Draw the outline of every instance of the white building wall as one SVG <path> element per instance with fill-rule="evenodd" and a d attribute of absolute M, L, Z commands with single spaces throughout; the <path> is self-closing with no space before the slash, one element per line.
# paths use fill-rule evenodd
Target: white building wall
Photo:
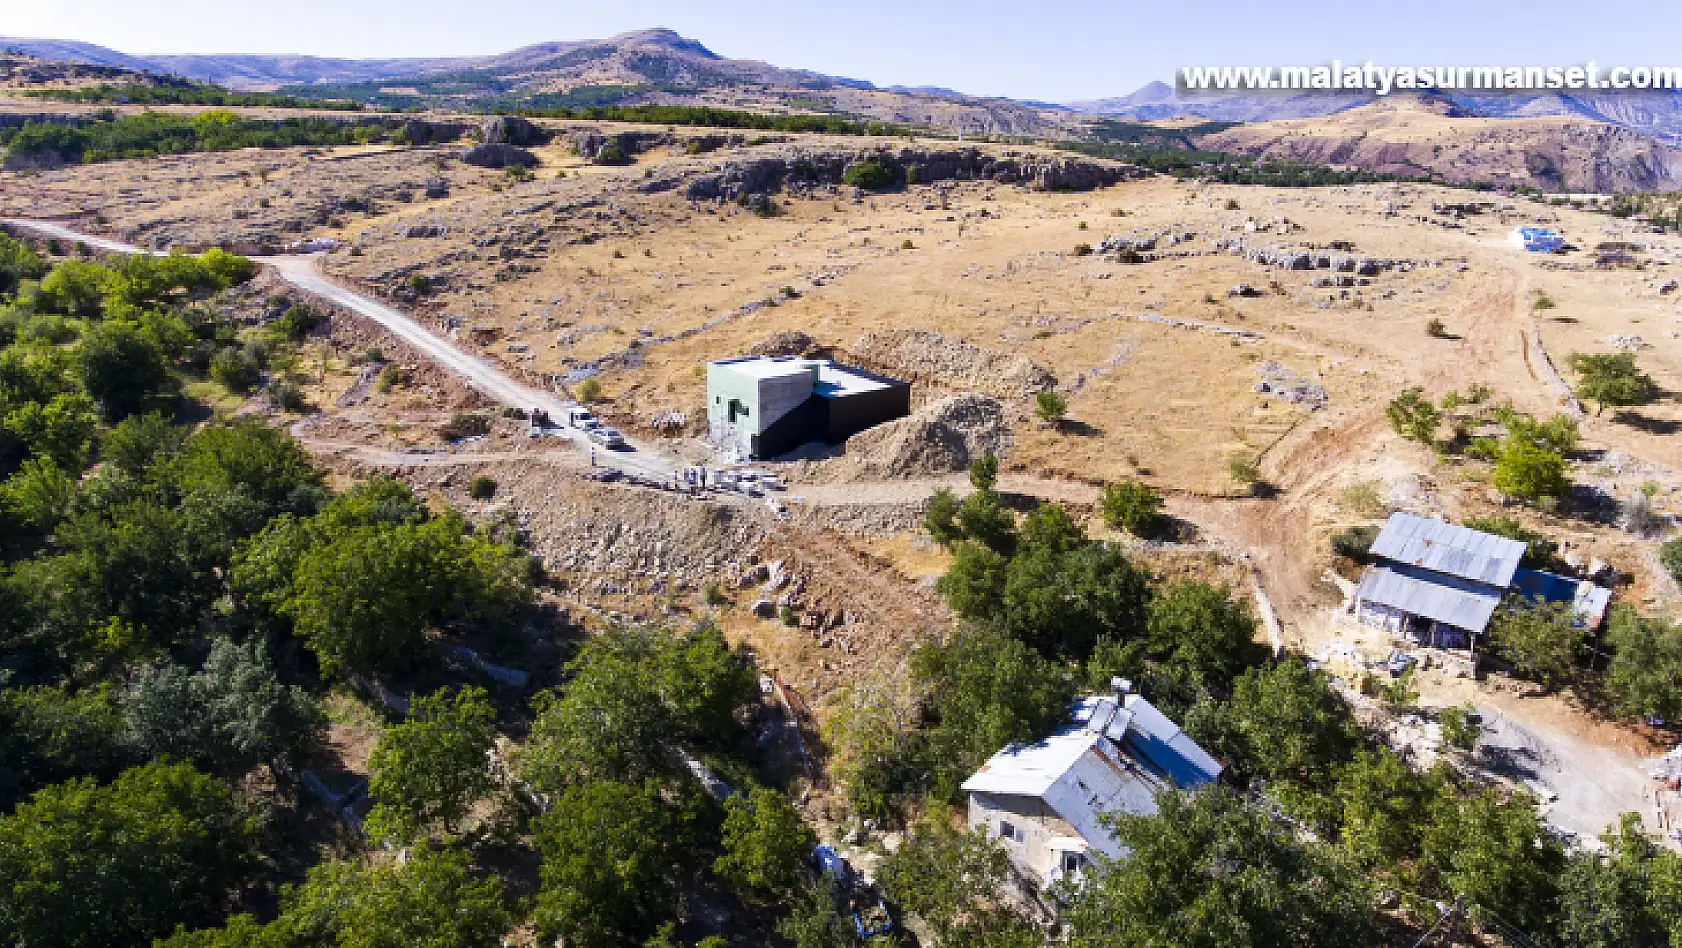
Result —
<path fill-rule="evenodd" d="M 968 824 L 971 830 L 983 830 L 988 838 L 999 842 L 1017 869 L 1040 885 L 1046 885 L 1058 864 L 1061 855 L 1046 845 L 1051 839 L 1078 835 L 1073 828 L 1039 799 L 972 792 L 969 799 Z M 1015 831 L 1017 839 L 1002 836 L 1000 826 L 1007 822 Z"/>

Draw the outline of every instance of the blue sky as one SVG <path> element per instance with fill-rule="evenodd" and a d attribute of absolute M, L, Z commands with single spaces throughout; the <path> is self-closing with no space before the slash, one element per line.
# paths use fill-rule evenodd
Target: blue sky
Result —
<path fill-rule="evenodd" d="M 945 86 L 969 93 L 1062 101 L 1124 94 L 1153 79 L 1171 80 L 1180 65 L 1317 63 L 1337 58 L 1393 65 L 1572 64 L 1594 59 L 1603 64 L 1682 64 L 1682 4 L 1672 0 L 1635 0 L 1604 7 L 1552 0 L 1414 0 L 1369 5 L 1321 0 L 1294 3 L 1097 0 L 919 2 L 768 0 L 546 0 L 465 3 L 460 0 L 283 0 L 259 4 L 208 0 L 0 0 L 0 34 L 85 40 L 132 53 L 299 53 L 351 57 L 485 54 L 539 41 L 592 38 L 661 25 L 699 40 L 718 53 L 889 84 Z"/>

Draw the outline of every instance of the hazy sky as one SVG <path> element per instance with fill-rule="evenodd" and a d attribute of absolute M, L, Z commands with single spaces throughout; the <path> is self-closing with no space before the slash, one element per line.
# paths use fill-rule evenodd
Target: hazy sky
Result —
<path fill-rule="evenodd" d="M 1337 58 L 1394 65 L 1571 64 L 1595 59 L 1604 64 L 1682 64 L 1682 4 L 1674 0 L 1633 0 L 1606 6 L 1556 0 L 1407 0 L 1385 3 L 1152 0 L 885 2 L 878 0 L 688 0 L 506 0 L 482 4 L 453 0 L 284 0 L 256 3 L 221 0 L 0 0 L 0 35 L 80 39 L 132 53 L 302 53 L 343 58 L 489 54 L 538 41 L 594 38 L 661 25 L 700 41 L 717 53 L 889 84 L 944 86 L 975 94 L 1063 100 L 1124 94 L 1153 79 L 1171 80 L 1180 65 L 1317 63 Z"/>

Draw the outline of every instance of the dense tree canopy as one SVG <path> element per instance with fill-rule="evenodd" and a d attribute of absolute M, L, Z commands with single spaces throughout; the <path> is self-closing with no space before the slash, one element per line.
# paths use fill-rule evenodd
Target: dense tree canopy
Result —
<path fill-rule="evenodd" d="M 199 921 L 218 906 L 224 894 L 250 876 L 255 860 L 256 827 L 224 785 L 184 764 L 154 764 L 128 770 L 106 787 L 87 779 L 58 784 L 39 791 L 9 815 L 0 817 L 0 942 L 37 946 L 91 946 L 143 944 L 172 930 L 179 923 Z"/>
<path fill-rule="evenodd" d="M 1372 893 L 1333 849 L 1296 838 L 1290 830 L 1226 789 L 1215 788 L 1187 797 L 1169 791 L 1157 797 L 1158 813 L 1149 817 L 1118 813 L 1109 819 L 1118 839 L 1131 853 L 1120 861 L 1101 860 L 1088 884 L 1076 893 L 1069 914 L 1072 946 L 1086 948 L 1139 944 L 1171 948 L 1240 948 L 1262 945 L 1364 948 L 1377 943 Z"/>
<path fill-rule="evenodd" d="M 446 832 L 454 832 L 456 824 L 474 802 L 492 789 L 488 755 L 492 747 L 495 713 L 481 689 L 468 688 L 451 695 L 443 691 L 414 699 L 406 719 L 387 728 L 370 756 L 370 792 L 376 803 L 367 819 L 367 832 L 374 838 L 410 841 L 440 823 Z"/>

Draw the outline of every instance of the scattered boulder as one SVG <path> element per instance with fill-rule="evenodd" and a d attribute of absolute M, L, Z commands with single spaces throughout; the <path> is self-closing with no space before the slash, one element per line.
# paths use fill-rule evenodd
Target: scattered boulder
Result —
<path fill-rule="evenodd" d="M 525 167 L 534 167 L 539 163 L 537 158 L 531 151 L 511 145 L 499 144 L 482 144 L 465 149 L 460 156 L 461 162 L 479 167 L 497 169 L 514 166 Z"/>

